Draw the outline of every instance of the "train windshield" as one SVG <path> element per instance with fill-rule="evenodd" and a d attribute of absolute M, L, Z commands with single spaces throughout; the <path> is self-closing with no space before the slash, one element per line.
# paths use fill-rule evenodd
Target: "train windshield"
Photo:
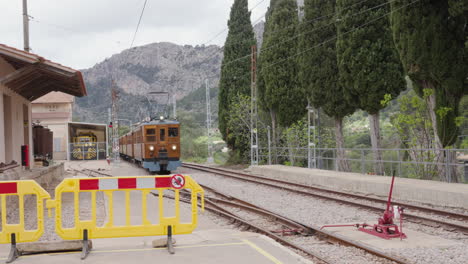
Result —
<path fill-rule="evenodd" d="M 146 141 L 149 142 L 156 142 L 156 130 L 154 129 L 147 129 L 146 132 Z"/>
<path fill-rule="evenodd" d="M 169 128 L 168 135 L 169 133 L 169 137 L 177 137 L 178 135 L 178 128 Z"/>
<path fill-rule="evenodd" d="M 160 129 L 160 141 L 165 141 L 165 131 L 167 130 L 163 129 Z"/>

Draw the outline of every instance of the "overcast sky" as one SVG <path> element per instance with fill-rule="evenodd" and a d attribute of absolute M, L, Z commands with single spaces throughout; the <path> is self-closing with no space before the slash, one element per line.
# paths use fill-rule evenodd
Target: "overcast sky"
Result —
<path fill-rule="evenodd" d="M 130 47 L 131 41 L 145 0 L 28 0 L 28 12 L 31 17 L 30 24 L 30 45 L 33 52 L 53 61 L 78 69 L 88 68 L 110 56 Z M 234 0 L 147 0 L 146 8 L 134 45 L 138 46 L 156 42 L 170 42 L 181 44 L 197 45 L 206 43 L 227 26 L 230 8 Z M 0 43 L 23 50 L 22 7 L 22 0 L 0 0 L 0 9 L 3 13 L 0 17 L 0 30 L 1 36 Z M 251 21 L 256 20 L 264 15 L 269 4 L 270 0 L 249 0 L 249 9 L 260 3 L 252 12 Z M 227 31 L 208 44 L 223 45 Z"/>

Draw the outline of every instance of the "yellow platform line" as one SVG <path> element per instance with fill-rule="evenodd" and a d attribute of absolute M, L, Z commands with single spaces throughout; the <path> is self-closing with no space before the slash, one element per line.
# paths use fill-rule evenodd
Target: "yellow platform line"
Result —
<path fill-rule="evenodd" d="M 264 256 L 273 262 L 273 263 L 278 264 L 282 264 L 282 262 L 277 259 L 273 256 L 252 242 L 246 239 L 242 239 L 243 242 L 251 247 Z"/>

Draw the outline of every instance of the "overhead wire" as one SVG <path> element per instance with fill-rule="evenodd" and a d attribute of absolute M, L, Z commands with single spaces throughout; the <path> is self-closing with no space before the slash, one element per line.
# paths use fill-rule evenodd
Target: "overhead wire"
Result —
<path fill-rule="evenodd" d="M 307 49 L 285 58 L 281 60 L 274 63 L 269 64 L 265 66 L 262 66 L 262 70 L 269 68 L 276 65 L 284 62 L 292 58 L 294 58 L 298 56 L 323 45 L 338 38 L 338 35 L 336 35 L 331 38 L 324 41 Z M 421 0 L 415 0 L 387 13 L 374 19 L 369 21 L 341 34 L 341 35 L 345 35 L 353 32 L 361 28 L 377 21 L 393 13 L 409 6 Z M 228 62 L 226 65 L 240 60 L 248 57 L 252 57 L 250 53 L 249 55 L 238 58 Z M 250 75 L 250 73 L 239 76 L 233 76 L 236 78 L 241 78 Z M 365 12 L 366 10 L 358 12 L 361 14 Z M 346 17 L 354 16 L 356 14 L 350 14 L 352 15 Z M 372 7 L 373 10 L 376 7 Z M 213 77 L 218 77 L 216 76 L 210 76 Z M 385 3 L 389 3 L 391 2 L 387 2 Z M 395 1 L 397 0 L 392 0 Z"/>
<path fill-rule="evenodd" d="M 224 29 L 219 32 L 213 37 L 209 40 L 203 43 L 202 45 L 206 45 L 216 39 L 222 34 L 228 30 L 228 27 L 225 27 Z M 249 11 L 250 12 L 260 5 L 260 4 L 264 2 L 266 0 L 261 0 L 255 4 Z M 264 15 L 258 19 L 257 20 L 257 21 L 263 17 L 266 15 Z M 256 23 L 255 21 L 254 23 Z"/>
<path fill-rule="evenodd" d="M 138 22 L 136 29 L 134 33 L 133 38 L 131 43 L 130 48 L 132 48 L 138 31 L 140 25 L 145 9 L 147 2 L 147 0 L 145 0 L 144 3 L 140 16 Z"/>
<path fill-rule="evenodd" d="M 313 18 L 309 20 L 301 21 L 301 23 L 306 24 L 320 20 L 333 15 L 335 15 L 339 12 L 334 12 L 327 14 L 319 17 Z M 269 34 L 271 34 L 279 32 L 284 31 L 293 27 L 295 27 L 295 25 L 290 25 L 283 28 L 277 29 L 269 32 Z M 343 9 L 344 10 L 351 8 L 356 5 L 361 4 L 371 0 L 361 0 L 361 1 L 350 5 Z M 249 41 L 243 40 L 232 42 L 228 44 L 230 45 L 225 45 L 224 47 L 232 45 L 235 45 L 239 43 L 245 43 Z M 267 12 L 265 12 L 257 21 L 257 23 L 260 19 L 266 16 Z M 384 5 L 388 3 L 388 2 L 385 3 L 381 5 Z M 393 0 L 389 2 L 392 2 L 396 0 Z M 253 22 L 253 24 L 256 24 L 256 22 Z"/>
<path fill-rule="evenodd" d="M 334 24 L 334 22 L 329 23 L 318 28 L 316 28 L 306 32 L 302 32 L 294 36 L 283 41 L 277 43 L 265 49 L 260 50 L 265 51 L 273 48 L 295 39 L 303 35 L 305 35 L 326 27 L 332 24 Z M 386 2 L 359 12 L 357 13 L 351 14 L 349 17 L 361 14 L 375 9 L 391 3 L 397 1 L 395 0 L 391 0 L 393 1 Z M 231 60 L 222 65 L 224 66 L 229 65 L 238 61 L 249 58 L 251 57 L 251 53 L 247 55 Z M 325 15 L 306 21 L 302 22 L 303 23 L 308 23 L 320 20 L 324 18 L 329 16 L 338 14 L 338 12 L 334 12 L 329 14 Z M 281 29 L 279 29 L 275 31 L 268 32 L 268 34 L 271 34 L 279 32 L 296 25 L 292 25 Z M 351 5 L 344 9 L 345 10 L 346 10 L 360 3 L 363 3 L 370 0 L 364 0 L 357 3 Z M 234 45 L 237 43 L 230 43 L 230 45 Z M 241 40 L 244 42 L 245 44 L 245 40 Z"/>

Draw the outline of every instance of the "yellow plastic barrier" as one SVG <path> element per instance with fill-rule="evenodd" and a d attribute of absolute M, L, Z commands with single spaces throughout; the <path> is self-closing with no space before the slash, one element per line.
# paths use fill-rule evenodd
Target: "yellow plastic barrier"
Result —
<path fill-rule="evenodd" d="M 154 236 L 178 234 L 187 234 L 192 232 L 197 226 L 197 198 L 199 193 L 201 196 L 202 207 L 203 209 L 204 195 L 203 189 L 189 176 L 183 176 L 178 174 L 167 176 L 147 176 L 127 177 L 93 178 L 73 178 L 65 179 L 55 188 L 55 200 L 47 200 L 47 206 L 50 215 L 50 209 L 55 208 L 55 223 L 56 232 L 61 238 L 69 240 L 74 239 L 80 239 L 85 241 L 89 238 L 109 238 L 143 236 Z M 75 226 L 71 228 L 64 228 L 62 222 L 62 193 L 74 193 L 74 220 Z M 138 225 L 130 225 L 130 191 L 137 190 L 141 191 L 142 209 L 142 223 Z M 114 225 L 114 191 L 125 191 L 125 204 L 121 204 L 126 207 L 126 221 L 125 225 Z M 191 209 L 192 221 L 189 223 L 181 223 L 180 218 L 180 189 L 187 189 L 191 191 Z M 108 218 L 107 224 L 101 226 L 97 226 L 96 215 L 96 196 L 97 192 L 102 192 L 107 196 Z M 159 223 L 155 224 L 151 223 L 147 218 L 147 195 L 151 192 L 158 195 L 159 209 Z M 80 220 L 79 213 L 80 211 L 79 194 L 85 192 L 91 192 L 91 220 Z M 165 217 L 163 203 L 163 191 L 168 189 L 173 189 L 175 201 L 175 217 Z M 86 257 L 87 253 L 81 257 Z"/>
<path fill-rule="evenodd" d="M 16 242 L 33 242 L 38 240 L 44 232 L 44 199 L 50 199 L 50 195 L 34 180 L 23 180 L 21 181 L 4 181 L 0 182 L 1 213 L 2 229 L 0 233 L 0 243 L 2 244 L 11 243 L 12 247 L 7 262 L 8 263 L 19 257 L 19 253 L 16 248 Z M 28 230 L 25 228 L 24 195 L 36 195 L 37 219 L 37 229 L 33 230 Z M 9 224 L 7 221 L 7 198 L 10 196 L 18 196 L 18 206 L 19 224 Z"/>

